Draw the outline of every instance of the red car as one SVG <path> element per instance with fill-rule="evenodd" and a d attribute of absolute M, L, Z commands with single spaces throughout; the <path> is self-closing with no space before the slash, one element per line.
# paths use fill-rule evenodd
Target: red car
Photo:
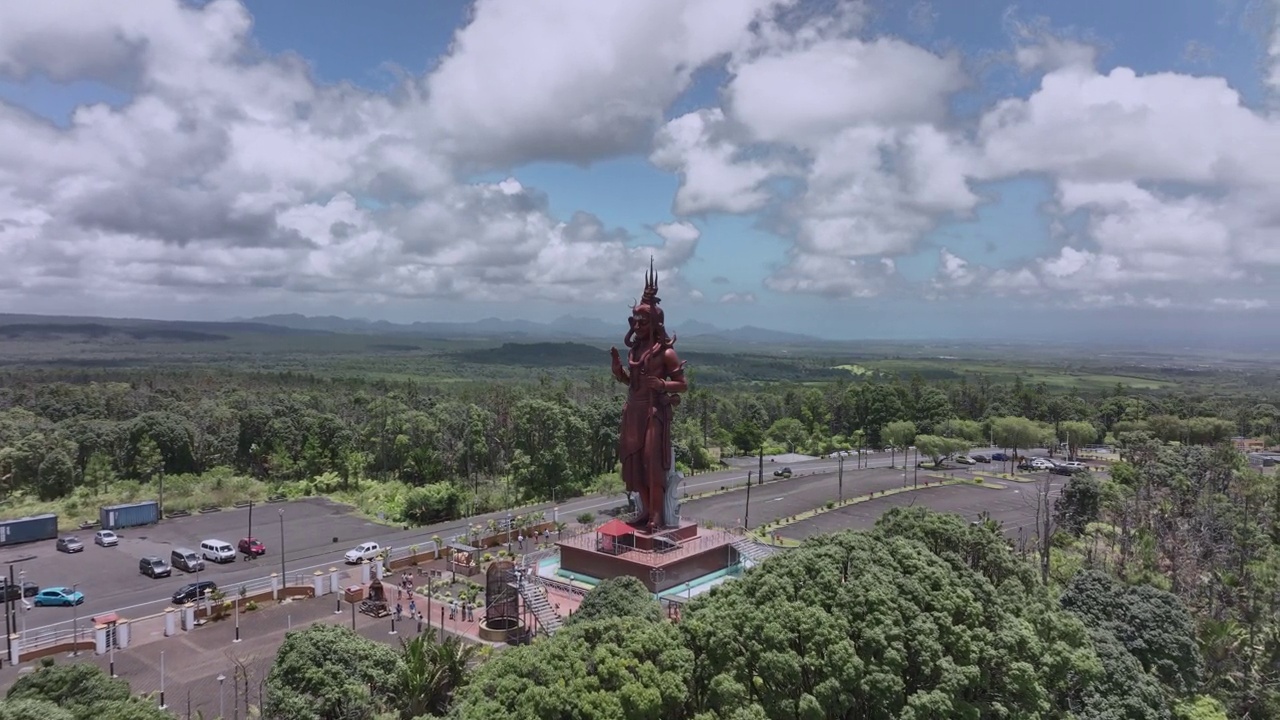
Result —
<path fill-rule="evenodd" d="M 263 556 L 266 552 L 265 546 L 256 538 L 249 537 L 241 539 L 238 544 L 238 550 L 240 554 L 247 555 L 252 557 Z"/>

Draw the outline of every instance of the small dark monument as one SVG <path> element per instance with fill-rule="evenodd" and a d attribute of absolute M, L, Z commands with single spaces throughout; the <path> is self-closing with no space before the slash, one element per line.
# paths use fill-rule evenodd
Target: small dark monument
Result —
<path fill-rule="evenodd" d="M 376 577 L 369 583 L 367 597 L 360 604 L 359 609 L 361 613 L 377 618 L 385 617 L 391 614 L 382 582 Z"/>
<path fill-rule="evenodd" d="M 689 390 L 684 367 L 674 348 L 676 337 L 668 335 L 658 293 L 658 278 L 651 262 L 642 298 L 632 311 L 624 344 L 628 348 L 625 368 L 618 350 L 611 348 L 612 374 L 618 382 L 629 385 L 620 429 L 619 452 L 625 489 L 640 510 L 630 521 L 612 520 L 594 533 L 559 542 L 561 571 L 601 580 L 621 576 L 635 576 L 655 594 L 729 567 L 738 562 L 732 534 L 699 528 L 696 524 L 679 518 L 679 488 L 684 478 L 676 469 L 671 434 L 675 407 L 680 405 L 680 394 Z"/>
<path fill-rule="evenodd" d="M 507 560 L 499 560 L 491 563 L 486 573 L 485 614 L 479 625 L 479 635 L 481 639 L 493 642 L 502 642 L 522 634 L 523 628 L 520 611 L 519 593 L 517 587 L 518 580 L 514 562 Z"/>

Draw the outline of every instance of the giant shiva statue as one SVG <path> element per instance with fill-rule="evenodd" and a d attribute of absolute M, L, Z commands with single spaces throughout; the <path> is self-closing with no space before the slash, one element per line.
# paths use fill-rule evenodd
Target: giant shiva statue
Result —
<path fill-rule="evenodd" d="M 687 391 L 688 385 L 684 372 L 685 363 L 680 360 L 674 348 L 675 338 L 668 335 L 658 294 L 658 279 L 651 260 L 642 298 L 633 308 L 624 344 L 628 349 L 625 369 L 616 346 L 611 349 L 613 375 L 620 382 L 628 385 L 628 393 L 623 410 L 619 443 L 622 476 L 626 492 L 639 500 L 640 516 L 634 524 L 651 532 L 679 524 L 677 486 L 683 478 L 675 466 L 671 432 L 674 408 L 681 402 L 678 394 Z"/>

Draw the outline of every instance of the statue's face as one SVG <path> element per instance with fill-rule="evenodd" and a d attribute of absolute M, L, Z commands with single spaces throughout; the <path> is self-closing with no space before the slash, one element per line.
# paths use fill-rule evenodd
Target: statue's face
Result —
<path fill-rule="evenodd" d="M 651 327 L 651 320 L 648 308 L 644 304 L 636 307 L 633 311 L 632 319 L 636 333 L 639 337 L 646 338 L 650 337 Z"/>

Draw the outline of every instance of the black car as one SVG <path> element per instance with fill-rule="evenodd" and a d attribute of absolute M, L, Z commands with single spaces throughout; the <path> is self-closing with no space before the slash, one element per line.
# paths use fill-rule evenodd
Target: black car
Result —
<path fill-rule="evenodd" d="M 216 584 L 212 581 L 200 581 L 185 585 L 173 594 L 172 599 L 175 604 L 183 604 L 194 601 L 200 596 L 209 595 L 217 590 Z"/>
<path fill-rule="evenodd" d="M 20 586 L 17 584 L 10 585 L 7 580 L 3 580 L 0 584 L 0 598 L 5 602 L 12 601 L 16 601 L 23 598 L 33 597 L 39 593 L 40 587 L 35 583 L 30 581 L 22 582 Z"/>
<path fill-rule="evenodd" d="M 985 455 L 979 454 L 969 456 L 977 463 L 982 463 L 986 464 L 991 462 L 991 458 Z"/>

